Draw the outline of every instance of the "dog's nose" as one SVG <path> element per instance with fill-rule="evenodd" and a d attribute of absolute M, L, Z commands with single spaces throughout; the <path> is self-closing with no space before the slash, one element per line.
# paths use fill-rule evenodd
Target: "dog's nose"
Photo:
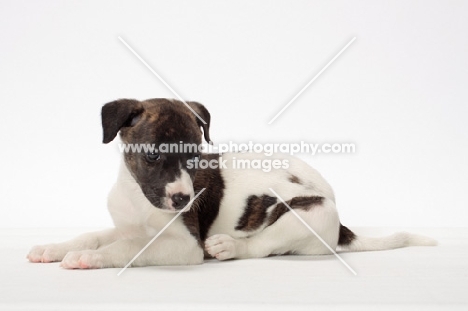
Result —
<path fill-rule="evenodd" d="M 175 209 L 183 209 L 187 204 L 190 200 L 190 196 L 188 195 L 184 195 L 184 194 L 180 192 L 175 194 L 171 197 L 173 204 L 172 204 Z"/>

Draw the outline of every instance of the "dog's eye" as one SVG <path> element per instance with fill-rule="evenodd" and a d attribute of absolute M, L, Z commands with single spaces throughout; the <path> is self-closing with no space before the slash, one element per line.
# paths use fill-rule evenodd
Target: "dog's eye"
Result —
<path fill-rule="evenodd" d="M 160 158 L 161 158 L 159 153 L 153 152 L 148 152 L 146 155 L 146 159 L 150 162 L 154 162 L 160 160 Z"/>
<path fill-rule="evenodd" d="M 199 161 L 201 157 L 201 155 L 199 154 L 195 154 L 197 155 L 193 155 L 192 160 L 195 161 Z"/>

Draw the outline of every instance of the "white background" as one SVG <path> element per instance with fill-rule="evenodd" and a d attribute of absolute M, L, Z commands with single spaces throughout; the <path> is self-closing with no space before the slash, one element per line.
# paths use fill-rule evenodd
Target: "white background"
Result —
<path fill-rule="evenodd" d="M 120 156 L 115 142 L 109 145 L 101 145 L 100 109 L 103 104 L 118 98 L 175 97 L 117 39 L 122 35 L 183 98 L 203 102 L 212 114 L 211 136 L 216 143 L 228 140 L 282 142 L 354 142 L 358 151 L 352 155 L 322 155 L 303 158 L 322 172 L 335 189 L 342 222 L 350 226 L 464 226 L 468 213 L 465 193 L 468 185 L 467 102 L 468 2 L 458 1 L 229 1 L 126 1 L 89 1 L 71 2 L 0 1 L 0 98 L 2 118 L 0 124 L 0 227 L 38 227 L 107 226 L 112 224 L 106 209 L 106 195 L 116 177 Z M 271 125 L 267 122 L 355 35 L 356 40 L 294 104 Z"/>

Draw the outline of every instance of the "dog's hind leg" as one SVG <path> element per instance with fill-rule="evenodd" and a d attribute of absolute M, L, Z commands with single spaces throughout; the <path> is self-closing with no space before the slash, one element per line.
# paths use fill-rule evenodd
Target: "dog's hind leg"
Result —
<path fill-rule="evenodd" d="M 113 242 L 121 237 L 119 233 L 115 228 L 101 231 L 86 233 L 66 242 L 34 246 L 27 255 L 27 259 L 31 262 L 40 262 L 44 263 L 61 261 L 69 251 L 87 250 L 98 249 L 98 248 Z"/>
<path fill-rule="evenodd" d="M 330 254 L 331 252 L 323 242 L 335 250 L 337 245 L 340 225 L 334 202 L 326 199 L 323 203 L 308 210 L 295 209 L 296 213 L 308 224 L 323 241 L 321 241 L 291 212 L 287 212 L 281 216 L 278 220 L 260 232 L 250 237 L 237 239 L 225 234 L 217 234 L 210 237 L 205 241 L 206 252 L 220 260 L 224 260 L 232 258 L 254 258 L 265 257 L 274 254 L 284 254 L 288 253 L 299 254 Z"/>

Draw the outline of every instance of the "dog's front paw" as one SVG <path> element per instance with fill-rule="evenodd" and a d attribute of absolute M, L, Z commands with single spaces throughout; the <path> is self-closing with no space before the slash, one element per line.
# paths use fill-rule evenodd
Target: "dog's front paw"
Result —
<path fill-rule="evenodd" d="M 103 260 L 103 255 L 98 253 L 95 251 L 86 250 L 88 251 L 76 251 L 68 252 L 65 257 L 60 264 L 60 266 L 66 269 L 98 269 L 104 267 Z"/>
<path fill-rule="evenodd" d="M 43 263 L 47 263 L 61 261 L 64 257 L 67 254 L 68 250 L 62 246 L 58 244 L 50 244 L 46 245 L 41 245 L 35 246 L 31 249 L 26 258 L 31 262 L 38 263 L 42 262 Z"/>
<path fill-rule="evenodd" d="M 210 237 L 205 241 L 205 248 L 208 253 L 219 260 L 225 260 L 229 259 L 234 258 L 238 255 L 237 250 L 238 241 L 228 235 L 224 234 L 218 234 Z"/>

